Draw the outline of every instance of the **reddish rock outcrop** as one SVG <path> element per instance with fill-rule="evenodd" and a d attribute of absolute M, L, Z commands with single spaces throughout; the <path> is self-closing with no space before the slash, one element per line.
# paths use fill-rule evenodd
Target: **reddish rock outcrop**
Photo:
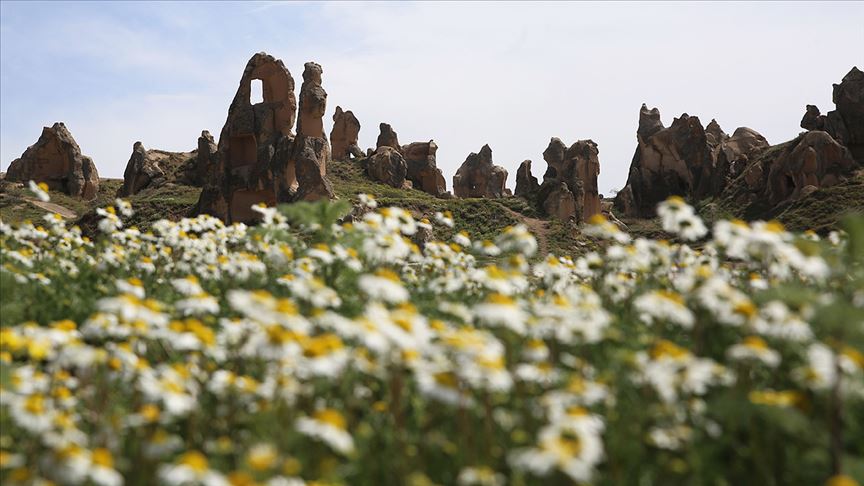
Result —
<path fill-rule="evenodd" d="M 471 153 L 456 172 L 453 179 L 453 189 L 456 197 L 465 198 L 499 198 L 506 195 L 505 185 L 508 173 L 504 168 L 493 164 L 491 147 L 484 145 L 478 153 Z"/>
<path fill-rule="evenodd" d="M 828 187 L 839 183 L 859 166 L 853 158 L 850 151 L 831 137 L 827 132 L 814 130 L 800 135 L 793 140 L 774 147 L 747 167 L 743 173 L 739 184 L 744 187 L 736 187 L 734 200 L 741 205 L 757 204 L 768 209 L 804 197 L 817 188 Z"/>
<path fill-rule="evenodd" d="M 359 122 L 352 111 L 344 111 L 337 105 L 333 118 L 333 127 L 330 134 L 331 150 L 331 158 L 334 160 L 347 160 L 351 158 L 360 158 L 364 156 L 362 149 L 358 146 L 359 133 L 361 126 Z"/>
<path fill-rule="evenodd" d="M 705 129 L 697 117 L 684 114 L 674 120 L 670 127 L 664 129 L 656 108 L 650 110 L 643 103 L 640 113 L 639 127 L 637 131 L 638 146 L 634 155 L 626 185 L 616 196 L 615 208 L 628 216 L 653 217 L 657 204 L 673 194 L 694 200 L 720 195 L 732 177 L 745 166 L 747 162 L 768 146 L 767 141 L 755 131 L 743 127 L 736 130 L 732 137 L 728 136 L 713 119 Z"/>
<path fill-rule="evenodd" d="M 516 195 L 537 202 L 549 216 L 565 221 L 583 221 L 600 212 L 600 198 L 597 187 L 597 179 L 600 169 L 597 144 L 590 140 L 577 141 L 568 148 L 559 138 L 553 137 L 543 154 L 547 169 L 541 185 L 537 186 L 537 180 L 531 173 L 531 161 L 525 161 L 521 164 L 517 173 Z"/>
<path fill-rule="evenodd" d="M 531 170 L 532 160 L 526 160 L 522 162 L 517 170 L 516 177 L 516 184 L 514 194 L 516 197 L 531 198 L 536 193 L 540 186 L 537 178 L 532 175 Z"/>
<path fill-rule="evenodd" d="M 117 197 L 127 197 L 135 194 L 147 188 L 153 188 L 161 186 L 167 183 L 179 183 L 189 185 L 195 185 L 197 177 L 197 152 L 171 152 L 153 149 L 147 151 L 139 140 L 133 146 L 133 150 L 124 172 L 124 182 L 117 192 Z"/>
<path fill-rule="evenodd" d="M 864 72 L 860 71 L 857 67 L 853 67 L 844 77 L 840 84 L 833 84 L 833 101 L 836 106 L 835 110 L 830 111 L 823 116 L 817 106 L 807 104 L 805 114 L 801 121 L 801 127 L 808 130 L 817 130 L 826 132 L 839 143 L 849 148 L 853 156 L 859 164 L 864 164 Z"/>
<path fill-rule="evenodd" d="M 406 181 L 407 169 L 406 161 L 400 152 L 394 148 L 387 146 L 382 146 L 377 149 L 375 153 L 363 161 L 368 175 L 372 180 L 386 184 L 396 188 L 411 188 L 411 183 Z"/>
<path fill-rule="evenodd" d="M 218 151 L 218 147 L 209 131 L 203 130 L 198 140 L 198 145 L 196 157 L 195 180 L 195 185 L 203 185 L 208 173 L 217 161 L 216 156 Z"/>
<path fill-rule="evenodd" d="M 407 166 L 406 178 L 412 183 L 413 187 L 434 196 L 443 196 L 446 192 L 446 182 L 441 171 L 437 166 L 436 155 L 438 147 L 433 140 L 426 142 L 414 142 L 401 147 L 401 151 Z"/>
<path fill-rule="evenodd" d="M 240 85 L 228 111 L 228 117 L 220 135 L 215 164 L 211 163 L 198 205 L 198 212 L 211 214 L 227 222 L 245 222 L 257 219 L 257 214 L 249 207 L 258 203 L 272 204 L 300 199 L 308 200 L 324 197 L 334 197 L 326 178 L 326 162 L 329 155 L 329 147 L 323 131 L 323 117 L 326 107 L 326 93 L 321 86 L 321 67 L 314 63 L 306 63 L 300 99 L 300 118 L 297 137 L 292 132 L 298 107 L 294 92 L 294 80 L 282 62 L 265 53 L 257 53 L 248 62 L 240 81 Z M 263 101 L 253 105 L 250 100 L 252 80 L 260 80 L 263 86 Z"/>
<path fill-rule="evenodd" d="M 380 123 L 379 128 L 380 132 L 376 142 L 376 150 L 384 146 L 390 147 L 396 149 L 397 151 L 401 151 L 401 146 L 399 143 L 397 134 L 389 124 L 385 123 Z"/>
<path fill-rule="evenodd" d="M 11 162 L 5 177 L 6 181 L 26 183 L 31 180 L 47 184 L 50 189 L 87 200 L 95 198 L 99 188 L 99 176 L 95 165 L 90 157 L 82 155 L 80 148 L 69 131 L 61 121 L 50 127 L 44 127 L 40 136 L 36 143 L 25 150 L 21 157 Z"/>
<path fill-rule="evenodd" d="M 580 209 L 577 195 L 573 193 L 565 182 L 554 180 L 548 180 L 543 183 L 538 192 L 538 199 L 545 213 L 551 217 L 563 221 L 567 221 L 579 217 Z"/>

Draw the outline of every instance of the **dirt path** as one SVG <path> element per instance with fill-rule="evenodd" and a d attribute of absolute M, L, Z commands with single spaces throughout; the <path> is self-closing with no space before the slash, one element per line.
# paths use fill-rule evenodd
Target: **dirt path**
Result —
<path fill-rule="evenodd" d="M 504 210 L 513 217 L 523 223 L 536 238 L 538 245 L 538 256 L 545 257 L 548 253 L 548 222 L 543 220 L 528 217 L 502 205 L 501 206 Z"/>
<path fill-rule="evenodd" d="M 41 209 L 51 212 L 59 214 L 66 219 L 77 219 L 77 214 L 69 208 L 53 203 L 40 201 L 40 200 L 28 198 L 23 198 L 31 204 Z"/>

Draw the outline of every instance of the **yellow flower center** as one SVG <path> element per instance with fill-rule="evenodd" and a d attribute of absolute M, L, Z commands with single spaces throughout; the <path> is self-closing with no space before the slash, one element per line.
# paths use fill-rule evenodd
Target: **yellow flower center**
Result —
<path fill-rule="evenodd" d="M 209 465 L 206 457 L 201 453 L 197 451 L 190 451 L 185 453 L 179 458 L 178 463 L 188 467 L 197 473 L 203 473 L 207 472 Z"/>
<path fill-rule="evenodd" d="M 97 465 L 107 468 L 113 468 L 114 462 L 113 457 L 110 451 L 104 448 L 97 448 L 92 451 L 91 458 L 92 462 Z"/>
<path fill-rule="evenodd" d="M 345 419 L 341 413 L 334 409 L 328 409 L 330 408 L 317 411 L 314 415 L 315 420 L 328 424 L 341 430 L 345 430 L 347 426 Z"/>

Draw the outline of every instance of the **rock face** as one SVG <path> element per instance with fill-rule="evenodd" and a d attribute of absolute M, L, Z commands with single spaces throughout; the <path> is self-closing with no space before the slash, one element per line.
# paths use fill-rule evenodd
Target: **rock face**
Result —
<path fill-rule="evenodd" d="M 203 130 L 198 140 L 198 145 L 196 157 L 195 185 L 202 185 L 211 169 L 217 161 L 217 157 L 218 148 L 213 137 L 208 130 Z"/>
<path fill-rule="evenodd" d="M 413 187 L 434 196 L 443 196 L 446 192 L 446 182 L 441 171 L 437 166 L 436 155 L 438 147 L 433 140 L 426 142 L 415 142 L 402 146 L 401 151 L 407 166 L 406 178 L 412 183 Z"/>
<path fill-rule="evenodd" d="M 364 156 L 362 149 L 358 146 L 359 133 L 361 126 L 358 120 L 351 111 L 344 111 L 337 105 L 333 118 L 333 127 L 330 134 L 331 148 L 331 158 L 334 160 L 348 160 L 351 158 L 360 158 Z"/>
<path fill-rule="evenodd" d="M 505 186 L 508 173 L 504 168 L 493 164 L 491 147 L 484 145 L 478 153 L 471 153 L 456 172 L 453 179 L 453 189 L 456 197 L 465 198 L 499 198 L 506 195 Z"/>
<path fill-rule="evenodd" d="M 389 124 L 385 123 L 380 123 L 379 128 L 380 132 L 376 142 L 376 150 L 384 146 L 393 148 L 397 150 L 401 150 L 401 146 L 399 143 L 397 134 Z"/>
<path fill-rule="evenodd" d="M 220 135 L 218 148 L 208 167 L 206 180 L 198 204 L 198 212 L 214 215 L 227 222 L 247 222 L 257 219 L 257 213 L 251 210 L 252 205 L 262 203 L 269 205 L 297 200 L 310 200 L 324 197 L 333 198 L 332 189 L 326 179 L 326 162 L 329 155 L 329 145 L 323 132 L 323 117 L 326 106 L 326 93 L 321 86 L 321 67 L 314 63 L 306 63 L 300 99 L 300 118 L 297 137 L 292 131 L 297 110 L 293 78 L 282 62 L 265 53 L 257 53 L 248 62 L 240 81 L 240 85 L 228 110 L 228 117 Z M 250 99 L 252 81 L 261 81 L 263 90 L 263 102 L 253 104 Z"/>
<path fill-rule="evenodd" d="M 133 150 L 124 172 L 124 182 L 117 192 L 117 197 L 126 197 L 136 194 L 146 188 L 153 188 L 161 186 L 167 183 L 179 183 L 189 185 L 197 185 L 197 152 L 171 152 L 152 149 L 147 151 L 139 140 L 133 146 Z"/>
<path fill-rule="evenodd" d="M 95 198 L 99 187 L 99 176 L 95 165 L 89 157 L 82 155 L 81 150 L 69 131 L 61 121 L 50 127 L 44 127 L 41 135 L 35 144 L 27 148 L 20 158 L 14 160 L 8 168 L 5 179 L 9 181 L 26 183 L 30 180 L 47 184 L 50 189 L 87 200 Z"/>
<path fill-rule="evenodd" d="M 765 211 L 774 211 L 792 202 L 803 198 L 821 188 L 838 184 L 864 165 L 864 73 L 853 67 L 840 84 L 833 84 L 833 99 L 837 108 L 823 115 L 815 105 L 807 105 L 800 125 L 808 131 L 790 141 L 771 147 L 740 170 L 741 174 L 734 186 L 729 187 L 724 196 L 739 206 Z M 747 146 L 752 137 L 742 136 L 739 143 Z M 734 175 L 742 164 L 736 164 L 730 172 Z"/>
<path fill-rule="evenodd" d="M 857 67 L 853 67 L 844 77 L 840 84 L 833 84 L 833 98 L 836 108 L 825 115 L 821 115 L 819 108 L 813 105 L 807 105 L 805 114 L 801 121 L 801 127 L 807 130 L 817 130 L 826 132 L 839 143 L 849 148 L 853 156 L 859 164 L 864 164 L 864 72 L 860 71 Z"/>
<path fill-rule="evenodd" d="M 626 215 L 633 217 L 653 217 L 657 204 L 673 194 L 694 200 L 720 195 L 731 178 L 741 172 L 748 162 L 768 146 L 767 141 L 754 130 L 744 127 L 737 129 L 730 138 L 713 119 L 705 129 L 697 117 L 684 114 L 674 120 L 670 127 L 664 129 L 657 108 L 649 109 L 643 104 L 641 109 L 637 135 L 638 145 L 632 161 L 626 186 L 616 196 L 615 207 Z"/>
<path fill-rule="evenodd" d="M 757 204 L 772 208 L 784 203 L 804 197 L 818 188 L 831 186 L 837 184 L 859 166 L 848 149 L 840 144 L 825 131 L 810 131 L 800 135 L 793 140 L 777 146 L 750 165 L 743 173 L 739 183 L 746 187 L 737 188 L 736 202 L 743 205 Z"/>
<path fill-rule="evenodd" d="M 517 170 L 516 177 L 516 184 L 514 194 L 516 196 L 526 198 L 532 197 L 532 195 L 536 193 L 540 186 L 537 178 L 532 175 L 531 170 L 532 160 L 526 160 L 522 162 Z"/>
<path fill-rule="evenodd" d="M 563 221 L 568 221 L 574 218 L 578 218 L 580 209 L 576 195 L 571 191 L 566 183 L 555 180 L 545 181 L 539 190 L 538 198 L 545 213 L 551 217 Z"/>
<path fill-rule="evenodd" d="M 412 186 L 409 181 L 406 186 L 407 165 L 405 160 L 401 153 L 396 149 L 388 146 L 380 146 L 372 156 L 368 157 L 365 161 L 366 171 L 370 178 L 376 181 L 384 183 L 396 188 L 407 188 Z"/>
<path fill-rule="evenodd" d="M 370 148 L 367 157 L 361 160 L 361 164 L 366 168 L 367 175 L 372 179 L 399 188 L 415 188 L 437 197 L 444 196 L 446 192 L 446 184 L 442 172 L 437 168 L 436 155 L 438 147 L 433 140 L 426 142 L 416 142 L 403 146 L 399 144 L 397 133 L 393 130 L 392 126 L 382 122 L 379 126 L 380 131 L 374 153 Z"/>
<path fill-rule="evenodd" d="M 517 173 L 516 195 L 529 199 L 535 199 L 548 215 L 563 221 L 583 221 L 600 212 L 600 197 L 598 192 L 597 179 L 600 169 L 597 144 L 590 140 L 579 140 L 568 148 L 559 138 L 553 137 L 543 154 L 547 167 L 542 184 L 538 186 L 537 180 L 531 173 L 531 161 L 525 161 L 521 164 Z"/>

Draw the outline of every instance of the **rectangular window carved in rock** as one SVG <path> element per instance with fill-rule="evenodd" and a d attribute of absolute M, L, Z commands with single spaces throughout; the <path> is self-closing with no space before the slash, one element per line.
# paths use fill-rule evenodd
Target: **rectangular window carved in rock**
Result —
<path fill-rule="evenodd" d="M 263 82 L 260 78 L 251 80 L 250 99 L 250 104 L 254 105 L 257 104 L 265 102 L 264 93 Z"/>

